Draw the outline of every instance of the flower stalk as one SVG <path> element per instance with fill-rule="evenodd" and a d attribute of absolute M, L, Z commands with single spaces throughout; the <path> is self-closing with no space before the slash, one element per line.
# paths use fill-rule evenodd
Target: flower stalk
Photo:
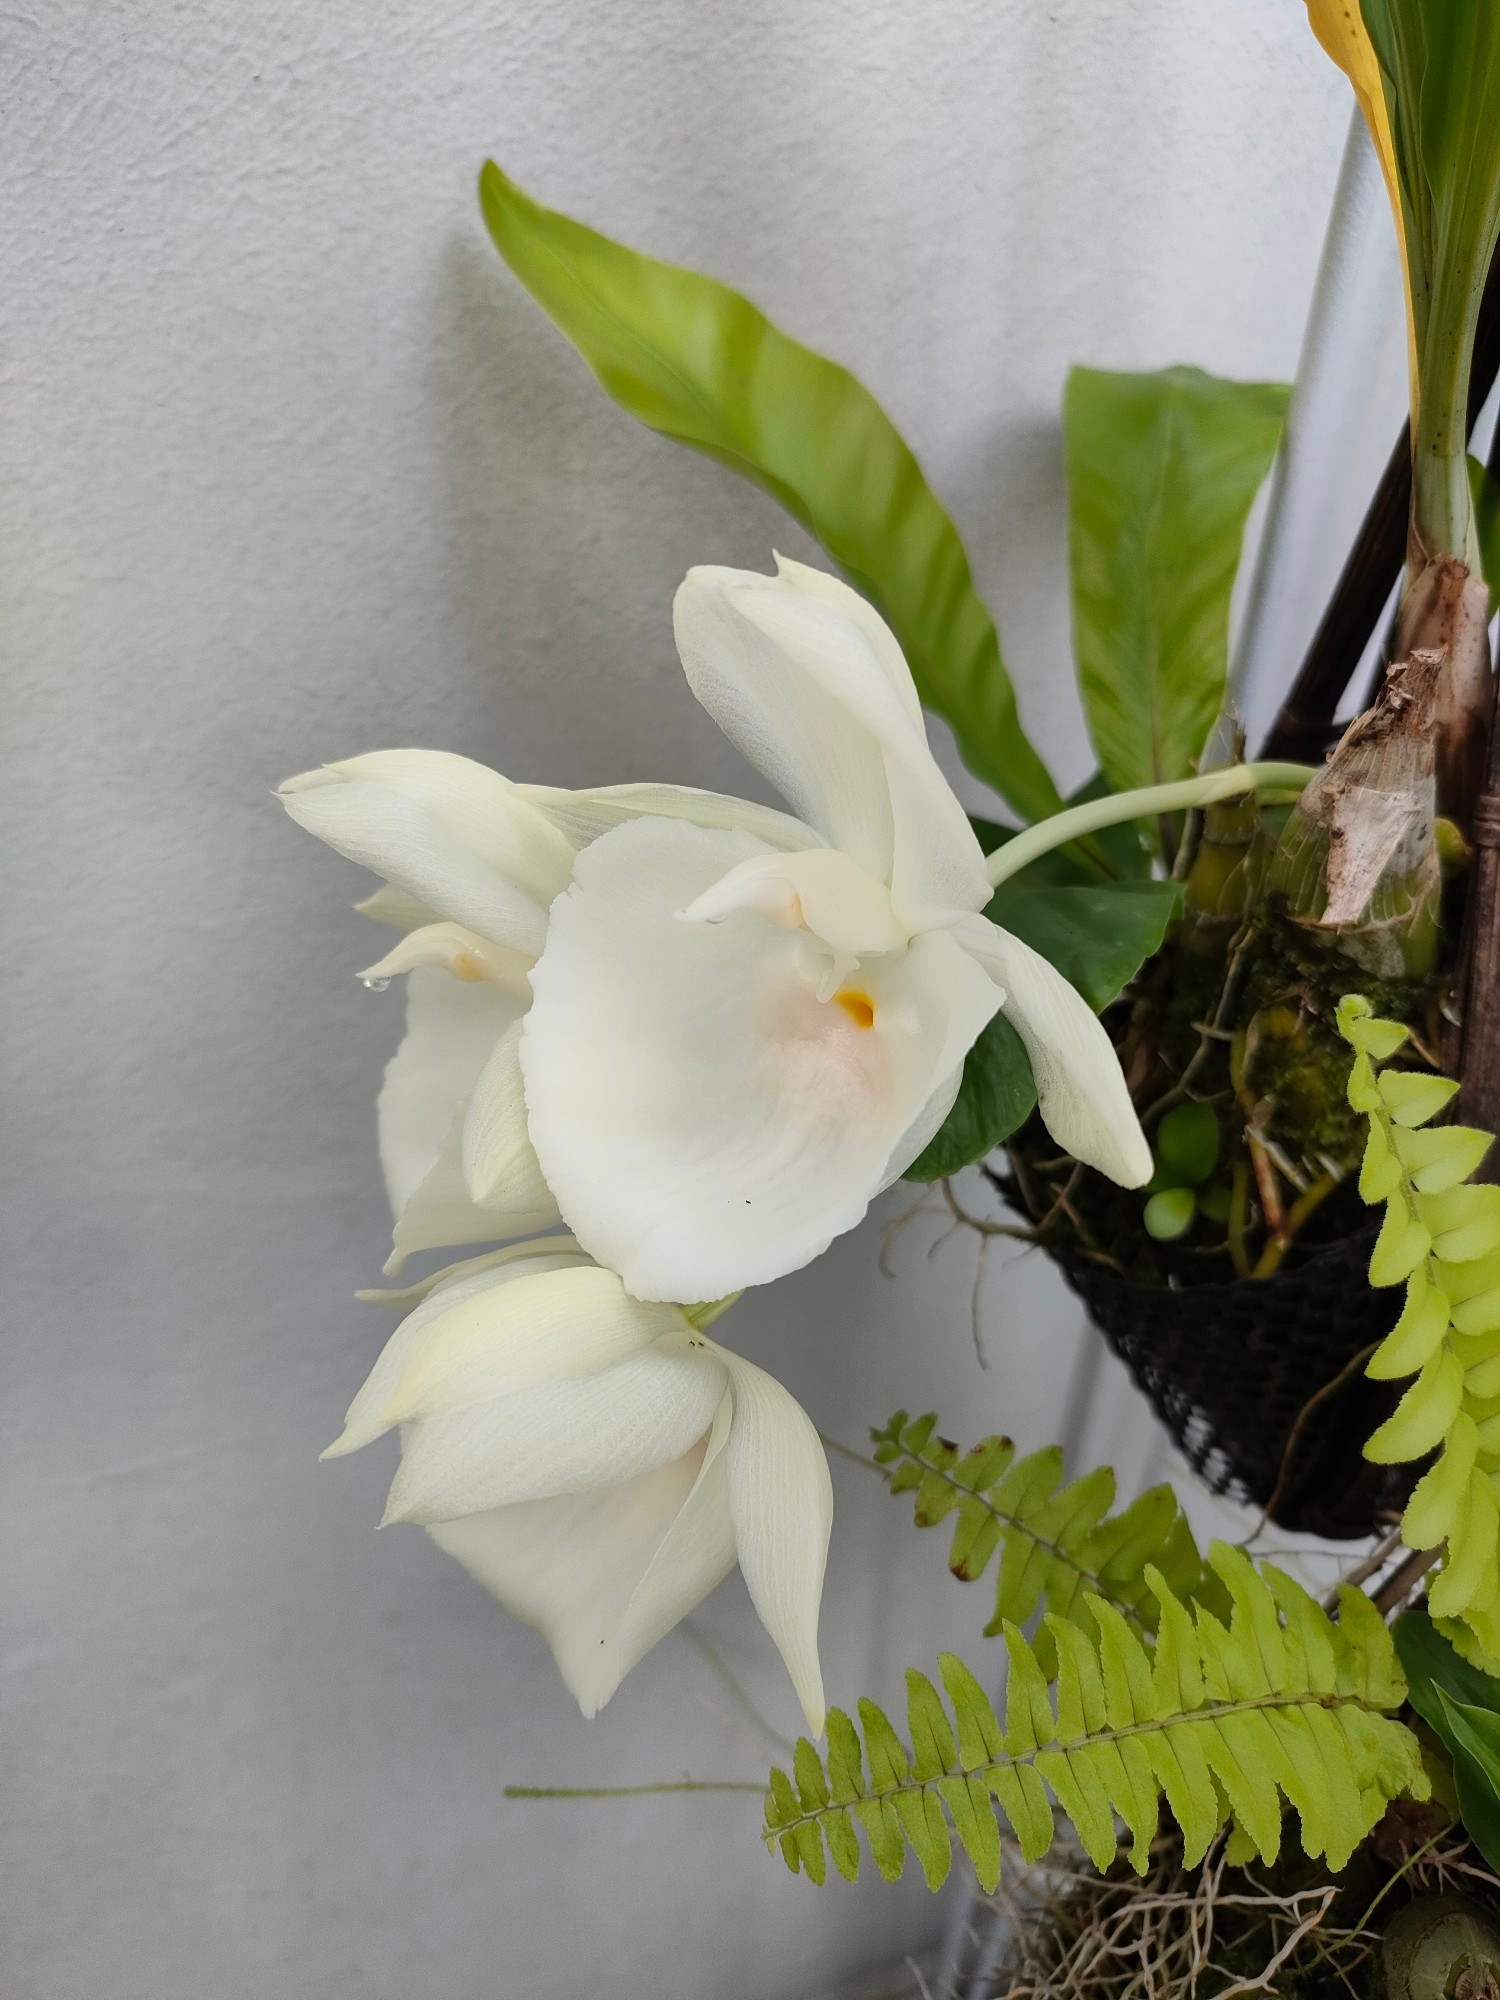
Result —
<path fill-rule="evenodd" d="M 1188 779 L 1113 794 L 1072 807 L 1022 831 L 986 859 L 991 886 L 999 887 L 1041 856 L 1081 836 L 1128 821 L 1203 807 L 1252 791 L 1299 793 L 1316 774 L 1310 766 L 1292 763 L 1268 762 L 1242 764 Z"/>

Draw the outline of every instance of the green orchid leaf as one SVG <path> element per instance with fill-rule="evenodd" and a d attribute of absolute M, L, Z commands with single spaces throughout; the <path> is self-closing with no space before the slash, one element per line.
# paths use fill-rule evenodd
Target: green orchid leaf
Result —
<path fill-rule="evenodd" d="M 1447 0 L 1361 0 L 1360 10 L 1387 115 L 1416 364 L 1413 523 L 1427 550 L 1471 560 L 1471 496 L 1464 466 L 1469 378 L 1480 297 L 1500 230 L 1500 7 Z"/>
<path fill-rule="evenodd" d="M 1065 887 L 1025 886 L 1016 880 L 1001 885 L 984 913 L 994 922 L 1025 941 L 1045 957 L 1074 985 L 1097 1013 L 1117 997 L 1148 958 L 1160 947 L 1168 927 L 1181 907 L 1181 887 L 1175 883 L 1155 881 L 1103 883 Z"/>
<path fill-rule="evenodd" d="M 582 355 L 609 394 L 641 422 L 718 460 L 771 492 L 816 538 L 890 623 L 906 654 L 923 701 L 951 722 L 966 762 L 1024 818 L 1041 818 L 1062 806 L 1056 787 L 1021 725 L 992 618 L 978 596 L 962 541 L 907 445 L 873 397 L 848 371 L 786 336 L 740 294 L 704 275 L 652 259 L 535 202 L 489 161 L 480 176 L 481 205 L 490 233 L 507 264 Z"/>
<path fill-rule="evenodd" d="M 1445 1744 L 1452 1758 L 1461 1815 L 1467 1832 L 1493 1868 L 1500 1868 L 1500 1681 L 1469 1664 L 1437 1630 L 1426 1611 L 1414 1610 L 1401 1615 L 1393 1629 L 1397 1652 L 1408 1683 L 1411 1704 Z"/>
<path fill-rule="evenodd" d="M 1147 881 L 1046 886 L 1025 885 L 1018 879 L 998 889 L 985 914 L 1048 958 L 1097 1012 L 1116 998 L 1146 959 L 1158 949 L 1181 900 L 1177 884 Z M 957 1099 L 945 1123 L 905 1174 L 907 1179 L 924 1182 L 942 1178 L 986 1156 L 1025 1121 L 1036 1104 L 1036 1090 L 1024 1044 L 1002 1014 L 995 1016 L 968 1054 Z"/>
<path fill-rule="evenodd" d="M 1291 389 L 1284 384 L 1228 382 L 1187 366 L 1154 373 L 1120 374 L 1075 367 L 1068 376 L 1064 408 L 1074 646 L 1089 725 L 1105 778 L 1118 790 L 1178 780 L 1192 773 L 1224 702 L 1230 601 L 1248 510 L 1277 450 Z"/>
<path fill-rule="evenodd" d="M 958 1095 L 944 1123 L 905 1174 L 906 1180 L 926 1182 L 942 1179 L 983 1158 L 1021 1126 L 1038 1100 L 1029 1059 L 1020 1036 L 1001 1013 L 993 1016 L 967 1055 Z"/>
<path fill-rule="evenodd" d="M 1474 521 L 1484 579 L 1489 589 L 1492 607 L 1500 601 L 1500 483 L 1482 462 L 1471 455 L 1467 460 L 1474 515 Z"/>

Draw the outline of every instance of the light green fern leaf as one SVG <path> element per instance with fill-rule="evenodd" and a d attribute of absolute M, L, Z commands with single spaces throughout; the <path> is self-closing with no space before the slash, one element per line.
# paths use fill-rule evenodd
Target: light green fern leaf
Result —
<path fill-rule="evenodd" d="M 1470 1183 L 1493 1141 L 1491 1135 L 1470 1127 L 1430 1124 L 1459 1086 L 1426 1072 L 1379 1068 L 1407 1039 L 1404 1027 L 1375 1017 L 1367 1000 L 1349 995 L 1338 1008 L 1339 1029 L 1356 1053 L 1348 1086 L 1349 1103 L 1369 1121 L 1359 1189 L 1366 1200 L 1386 1207 L 1369 1268 L 1372 1285 L 1406 1284 L 1405 1304 L 1395 1326 L 1371 1359 L 1367 1373 L 1380 1380 L 1412 1378 L 1392 1416 L 1369 1438 L 1364 1455 L 1379 1463 L 1406 1463 L 1438 1453 L 1410 1495 L 1402 1520 L 1403 1539 L 1412 1549 L 1444 1548 L 1427 1593 L 1430 1612 L 1460 1651 L 1487 1671 L 1500 1674 L 1500 1187 Z"/>
<path fill-rule="evenodd" d="M 848 1880 L 860 1869 L 859 1827 L 881 1874 L 895 1880 L 912 1851 L 934 1890 L 947 1877 L 955 1837 L 987 1891 L 1000 1879 L 1002 1820 L 1030 1862 L 1051 1847 L 1056 1807 L 1067 1813 L 1096 1868 L 1106 1868 L 1117 1853 L 1117 1818 L 1128 1828 L 1131 1860 L 1144 1873 L 1163 1799 L 1182 1830 L 1189 1866 L 1227 1823 L 1239 1844 L 1271 1862 L 1279 1851 L 1285 1807 L 1297 1811 L 1304 1850 L 1341 1868 L 1395 1796 L 1425 1797 L 1428 1787 L 1416 1738 L 1390 1715 L 1406 1694 L 1389 1631 L 1361 1593 L 1346 1590 L 1336 1625 L 1292 1578 L 1219 1542 L 1209 1557 L 1228 1608 L 1223 1621 L 1202 1604 L 1191 1612 L 1153 1567 L 1146 1574 L 1159 1611 L 1154 1652 L 1122 1609 L 1090 1591 L 1085 1600 L 1093 1629 L 1049 1615 L 1058 1664 L 1055 1692 L 1019 1626 L 1004 1627 L 1011 1668 L 1003 1723 L 970 1670 L 951 1653 L 939 1659 L 945 1699 L 921 1673 L 908 1673 L 908 1743 L 873 1703 L 859 1703 L 863 1736 L 839 1709 L 829 1713 L 827 1765 L 805 1739 L 798 1743 L 793 1776 L 773 1771 L 766 1802 L 765 1838 L 793 1870 L 824 1882 L 829 1858 Z"/>
<path fill-rule="evenodd" d="M 1148 1638 L 1156 1631 L 1159 1610 L 1146 1573 L 1153 1564 L 1174 1596 L 1195 1597 L 1205 1577 L 1202 1558 L 1173 1489 L 1164 1484 L 1142 1494 L 1119 1514 L 1109 1514 L 1115 1495 L 1114 1473 L 1106 1466 L 1066 1482 L 1062 1454 L 1054 1447 L 1017 1458 L 1012 1441 L 1002 1436 L 987 1437 L 966 1454 L 935 1432 L 935 1415 L 911 1419 L 899 1410 L 884 1429 L 872 1431 L 876 1460 L 887 1470 L 892 1492 L 914 1492 L 916 1524 L 928 1528 L 955 1517 L 948 1567 L 963 1581 L 978 1580 L 999 1552 L 994 1616 L 985 1631 L 997 1635 L 1008 1622 L 1023 1626 L 1041 1605 L 1055 1617 L 1075 1622 L 1084 1616 L 1085 1597 L 1092 1592 L 1119 1611 L 1138 1634 Z M 1056 1643 L 1045 1623 L 1032 1641 L 1046 1679 L 1056 1672 Z"/>

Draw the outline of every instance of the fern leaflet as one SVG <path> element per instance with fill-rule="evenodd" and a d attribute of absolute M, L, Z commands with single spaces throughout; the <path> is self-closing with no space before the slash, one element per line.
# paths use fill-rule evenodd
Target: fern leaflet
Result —
<path fill-rule="evenodd" d="M 1009 1622 L 1023 1626 L 1042 1602 L 1054 1616 L 1078 1623 L 1089 1592 L 1115 1607 L 1138 1633 L 1149 1638 L 1156 1630 L 1159 1606 L 1146 1577 L 1153 1564 L 1174 1596 L 1190 1600 L 1202 1587 L 1205 1566 L 1173 1488 L 1164 1484 L 1143 1493 L 1117 1516 L 1108 1514 L 1115 1496 L 1114 1474 L 1107 1466 L 1064 1483 L 1064 1460 L 1056 1446 L 1018 1458 L 1010 1438 L 988 1436 L 966 1454 L 935 1432 L 934 1414 L 912 1420 L 899 1410 L 884 1429 L 871 1432 L 877 1462 L 888 1469 L 893 1493 L 915 1491 L 915 1524 L 926 1529 L 956 1513 L 948 1567 L 963 1581 L 978 1580 L 999 1550 L 995 1612 L 985 1631 L 993 1637 Z M 1045 1623 L 1031 1642 L 1048 1680 L 1056 1673 L 1056 1646 Z"/>
<path fill-rule="evenodd" d="M 827 1764 L 805 1737 L 797 1745 L 791 1774 L 773 1770 L 766 1801 L 765 1842 L 818 1884 L 826 1879 L 828 1855 L 841 1875 L 854 1880 L 861 1862 L 858 1827 L 882 1876 L 896 1879 L 910 1847 L 934 1890 L 948 1875 L 955 1835 L 987 1891 L 1000 1879 L 1002 1815 L 1029 1862 L 1047 1851 L 1054 1837 L 1054 1802 L 1071 1818 L 1090 1857 L 1102 1871 L 1116 1855 L 1116 1813 L 1130 1830 L 1132 1863 L 1143 1873 L 1163 1797 L 1182 1830 L 1190 1866 L 1226 1822 L 1269 1863 L 1279 1851 L 1284 1799 L 1299 1815 L 1303 1848 L 1340 1869 L 1393 1797 L 1428 1795 L 1416 1737 L 1385 1712 L 1401 1706 L 1406 1690 L 1389 1632 L 1367 1597 L 1346 1587 L 1337 1626 L 1294 1580 L 1267 1564 L 1258 1571 L 1240 1551 L 1216 1542 L 1208 1558 L 1230 1604 L 1227 1626 L 1201 1603 L 1190 1613 L 1153 1568 L 1147 1575 L 1159 1612 L 1154 1655 L 1118 1608 L 1093 1593 L 1086 1599 L 1098 1636 L 1053 1615 L 1049 1620 L 1060 1663 L 1054 1698 L 1032 1647 L 1013 1622 L 1004 1629 L 1011 1670 L 1003 1725 L 973 1674 L 952 1653 L 939 1659 L 948 1705 L 925 1675 L 908 1673 L 908 1744 L 874 1703 L 859 1703 L 863 1736 L 842 1710 L 829 1711 Z"/>
<path fill-rule="evenodd" d="M 1500 1187 L 1469 1183 L 1492 1143 L 1491 1135 L 1474 1128 L 1429 1123 L 1457 1092 L 1457 1083 L 1425 1072 L 1376 1068 L 1408 1039 L 1404 1026 L 1376 1018 L 1367 1000 L 1349 995 L 1338 1006 L 1339 1029 L 1356 1052 L 1348 1084 L 1349 1103 L 1369 1121 L 1359 1187 L 1366 1202 L 1386 1204 L 1370 1267 L 1371 1285 L 1406 1284 L 1406 1303 L 1397 1323 L 1371 1359 L 1367 1373 L 1378 1379 L 1414 1378 L 1391 1417 L 1369 1438 L 1364 1455 L 1379 1463 L 1408 1462 L 1439 1453 L 1410 1495 L 1402 1519 L 1402 1538 L 1413 1550 L 1447 1546 L 1427 1590 L 1429 1611 L 1457 1649 L 1489 1673 L 1500 1673 Z"/>

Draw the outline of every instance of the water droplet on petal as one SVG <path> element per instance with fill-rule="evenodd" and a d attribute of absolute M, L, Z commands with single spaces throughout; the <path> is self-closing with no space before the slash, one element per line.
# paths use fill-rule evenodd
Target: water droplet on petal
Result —
<path fill-rule="evenodd" d="M 370 992 L 382 992 L 388 989 L 392 983 L 391 977 L 368 977 L 360 974 L 360 983 Z"/>

